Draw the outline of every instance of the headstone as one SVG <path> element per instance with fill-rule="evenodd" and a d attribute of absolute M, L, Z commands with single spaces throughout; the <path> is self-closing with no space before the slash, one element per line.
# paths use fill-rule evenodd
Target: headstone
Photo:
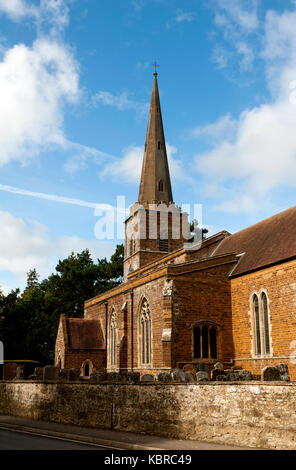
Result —
<path fill-rule="evenodd" d="M 223 370 L 224 368 L 223 364 L 220 362 L 218 362 L 214 364 L 214 369 L 216 369 Z"/>
<path fill-rule="evenodd" d="M 199 371 L 198 373 L 197 371 L 196 378 L 198 382 L 201 381 L 207 381 L 209 380 L 209 376 L 208 372 L 203 371 Z"/>
<path fill-rule="evenodd" d="M 109 382 L 120 382 L 120 374 L 115 372 L 110 372 L 112 373 L 107 373 L 106 376 L 106 380 Z"/>
<path fill-rule="evenodd" d="M 195 376 L 196 375 L 191 372 L 185 372 L 185 379 L 187 383 L 195 383 L 196 381 Z"/>
<path fill-rule="evenodd" d="M 79 381 L 80 371 L 81 370 L 76 368 L 72 368 L 68 370 L 68 381 Z"/>
<path fill-rule="evenodd" d="M 59 369 L 58 376 L 58 380 L 61 381 L 68 381 L 68 369 Z"/>
<path fill-rule="evenodd" d="M 287 365 L 285 364 L 279 364 L 275 367 L 279 370 L 281 378 L 282 381 L 286 381 L 289 382 L 290 380 L 289 370 Z"/>
<path fill-rule="evenodd" d="M 201 362 L 198 365 L 198 370 L 201 372 L 207 372 L 209 371 L 209 367 L 207 363 Z"/>
<path fill-rule="evenodd" d="M 239 381 L 239 375 L 236 371 L 232 371 L 232 369 L 227 375 L 228 380 L 232 382 Z"/>
<path fill-rule="evenodd" d="M 172 380 L 172 378 L 170 374 L 166 372 L 162 372 L 156 375 L 158 376 L 156 378 L 157 382 L 171 382 Z"/>
<path fill-rule="evenodd" d="M 261 376 L 263 381 L 279 381 L 281 380 L 281 376 L 280 371 L 277 367 L 268 366 L 262 369 L 262 371 Z"/>
<path fill-rule="evenodd" d="M 24 380 L 24 366 L 18 366 L 16 370 L 16 374 L 14 380 Z"/>
<path fill-rule="evenodd" d="M 33 375 L 28 376 L 28 380 L 35 381 L 37 380 L 37 378 L 36 374 L 31 374 Z"/>
<path fill-rule="evenodd" d="M 252 380 L 255 381 L 261 381 L 261 375 L 253 374 L 252 375 Z"/>
<path fill-rule="evenodd" d="M 234 369 L 230 369 L 225 371 L 227 378 L 228 376 L 229 381 L 251 381 L 253 378 L 252 374 L 250 371 L 241 369 L 237 369 L 233 370 Z"/>
<path fill-rule="evenodd" d="M 90 376 L 89 383 L 100 383 L 106 381 L 106 374 L 104 373 L 92 373 Z"/>
<path fill-rule="evenodd" d="M 43 368 L 43 381 L 58 381 L 59 375 L 59 371 L 58 367 L 52 365 L 48 365 Z"/>
<path fill-rule="evenodd" d="M 195 365 L 191 364 L 187 364 L 183 366 L 183 370 L 185 373 L 188 372 L 193 373 L 195 375 L 197 371 L 197 369 Z"/>
<path fill-rule="evenodd" d="M 225 371 L 220 369 L 213 369 L 211 372 L 211 379 L 214 381 L 216 381 L 218 376 L 222 375 L 226 375 Z"/>
<path fill-rule="evenodd" d="M 43 368 L 41 367 L 36 367 L 34 370 L 34 375 L 36 375 L 36 380 L 42 381 L 43 379 Z"/>
<path fill-rule="evenodd" d="M 239 380 L 244 381 L 251 381 L 252 379 L 252 373 L 250 371 L 241 369 L 243 370 L 239 370 L 235 371 L 237 372 L 239 376 Z"/>
<path fill-rule="evenodd" d="M 140 378 L 141 383 L 142 382 L 154 382 L 154 376 L 150 374 L 146 374 L 144 375 Z"/>
<path fill-rule="evenodd" d="M 186 382 L 186 379 L 185 372 L 180 369 L 175 369 L 171 371 L 171 377 L 173 381 L 180 382 Z"/>
<path fill-rule="evenodd" d="M 3 365 L 3 380 L 12 380 L 15 378 L 17 367 L 18 369 L 18 364 L 14 363 L 8 363 Z"/>
<path fill-rule="evenodd" d="M 217 375 L 216 380 L 218 382 L 225 381 L 229 381 L 229 377 L 228 376 L 224 374 L 219 374 L 221 375 Z"/>
<path fill-rule="evenodd" d="M 129 383 L 138 383 L 140 380 L 140 373 L 136 372 L 126 372 L 121 374 L 120 379 L 122 382 Z"/>

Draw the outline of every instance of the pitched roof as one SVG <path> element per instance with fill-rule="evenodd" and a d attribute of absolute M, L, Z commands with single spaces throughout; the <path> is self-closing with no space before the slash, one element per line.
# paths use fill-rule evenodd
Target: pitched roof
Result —
<path fill-rule="evenodd" d="M 145 147 L 141 178 L 139 192 L 138 202 L 144 205 L 162 202 L 168 204 L 174 201 L 173 200 L 170 177 L 167 156 L 160 102 L 157 79 L 157 74 L 155 71 L 153 86 L 148 126 Z"/>
<path fill-rule="evenodd" d="M 66 320 L 68 339 L 68 345 L 70 349 L 105 349 L 104 340 L 102 330 L 99 321 L 97 320 L 79 318 L 67 318 Z"/>
<path fill-rule="evenodd" d="M 252 271 L 296 257 L 296 206 L 275 215 L 252 226 L 225 238 L 215 251 L 213 255 L 220 255 L 228 253 L 243 254 L 231 274 L 232 277 Z"/>

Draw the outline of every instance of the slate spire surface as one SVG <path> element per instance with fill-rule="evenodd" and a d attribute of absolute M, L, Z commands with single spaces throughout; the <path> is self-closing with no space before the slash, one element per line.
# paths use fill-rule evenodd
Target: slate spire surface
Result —
<path fill-rule="evenodd" d="M 154 72 L 154 78 L 148 125 L 143 162 L 138 201 L 141 205 L 164 203 L 169 204 L 173 202 L 171 184 L 168 163 L 165 140 L 159 95 L 157 76 L 157 72 Z"/>

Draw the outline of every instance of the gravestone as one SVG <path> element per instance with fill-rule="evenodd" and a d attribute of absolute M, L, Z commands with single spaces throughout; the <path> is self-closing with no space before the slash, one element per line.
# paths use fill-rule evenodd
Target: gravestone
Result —
<path fill-rule="evenodd" d="M 102 372 L 103 373 L 92 373 L 90 376 L 89 383 L 100 383 L 106 381 L 106 374 Z"/>
<path fill-rule="evenodd" d="M 3 380 L 12 380 L 14 379 L 16 375 L 16 371 L 18 367 L 18 364 L 14 363 L 8 363 L 3 365 Z"/>
<path fill-rule="evenodd" d="M 199 371 L 198 373 L 197 371 L 196 378 L 198 382 L 201 381 L 207 381 L 209 380 L 209 376 L 208 372 L 203 371 Z"/>
<path fill-rule="evenodd" d="M 180 382 L 186 382 L 186 379 L 185 372 L 180 369 L 175 369 L 171 371 L 171 377 L 173 381 Z"/>
<path fill-rule="evenodd" d="M 68 369 L 59 369 L 58 376 L 58 380 L 61 381 L 68 381 Z"/>
<path fill-rule="evenodd" d="M 223 370 L 224 368 L 223 364 L 220 362 L 218 362 L 214 364 L 214 369 L 216 369 Z"/>
<path fill-rule="evenodd" d="M 126 372 L 121 374 L 120 379 L 122 382 L 129 383 L 138 383 L 140 380 L 140 373 L 136 372 Z"/>
<path fill-rule="evenodd" d="M 187 364 L 183 366 L 183 370 L 186 374 L 186 372 L 193 373 L 195 375 L 197 371 L 197 367 L 195 365 L 191 364 Z"/>
<path fill-rule="evenodd" d="M 16 374 L 14 380 L 24 380 L 24 366 L 18 366 L 16 370 Z"/>
<path fill-rule="evenodd" d="M 227 373 L 228 380 L 232 382 L 237 381 L 239 381 L 239 373 L 238 375 L 237 371 L 230 370 L 229 373 Z"/>
<path fill-rule="evenodd" d="M 277 367 L 268 366 L 264 368 L 263 368 L 261 373 L 261 377 L 263 381 L 279 381 L 281 380 L 281 376 L 280 371 Z"/>
<path fill-rule="evenodd" d="M 58 367 L 52 365 L 48 365 L 43 368 L 43 381 L 58 381 L 59 377 L 59 371 Z"/>
<path fill-rule="evenodd" d="M 74 368 L 72 368 L 68 370 L 68 381 L 79 381 L 80 373 L 80 369 Z"/>
<path fill-rule="evenodd" d="M 207 363 L 201 362 L 198 365 L 198 370 L 201 372 L 207 372 L 208 374 L 209 368 L 209 367 Z"/>
<path fill-rule="evenodd" d="M 286 381 L 288 382 L 290 381 L 290 377 L 288 367 L 286 364 L 279 364 L 275 367 L 279 370 L 281 378 L 282 381 Z"/>
<path fill-rule="evenodd" d="M 140 379 L 141 382 L 154 382 L 154 376 L 150 374 L 144 374 Z"/>
<path fill-rule="evenodd" d="M 158 376 L 156 378 L 157 382 L 171 382 L 172 380 L 172 378 L 170 374 L 166 372 L 162 372 L 156 375 Z"/>
<path fill-rule="evenodd" d="M 106 376 L 106 380 L 109 382 L 120 382 L 120 374 L 116 372 L 110 372 L 112 373 L 107 373 Z"/>
<path fill-rule="evenodd" d="M 216 381 L 220 382 L 223 381 L 229 381 L 229 379 L 227 375 L 225 374 L 221 374 L 216 376 Z"/>
<path fill-rule="evenodd" d="M 250 371 L 241 369 L 237 369 L 233 370 L 234 369 L 229 369 L 225 371 L 225 372 L 230 381 L 251 381 L 253 378 L 252 374 Z"/>
<path fill-rule="evenodd" d="M 34 370 L 34 375 L 36 376 L 36 380 L 42 381 L 43 379 L 43 368 L 41 367 L 36 367 Z"/>
<path fill-rule="evenodd" d="M 216 381 L 218 376 L 226 375 L 225 371 L 221 369 L 213 369 L 211 372 L 211 379 L 214 381 Z"/>
<path fill-rule="evenodd" d="M 191 372 L 185 372 L 185 379 L 187 383 L 195 383 L 196 381 L 195 376 L 196 375 Z"/>

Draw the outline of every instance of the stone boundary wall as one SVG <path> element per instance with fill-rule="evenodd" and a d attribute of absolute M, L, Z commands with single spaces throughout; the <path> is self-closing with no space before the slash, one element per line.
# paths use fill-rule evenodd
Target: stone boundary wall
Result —
<path fill-rule="evenodd" d="M 251 382 L 233 383 L 217 382 L 198 384 L 106 384 L 23 382 L 2 382 L 0 384 L 0 414 L 27 417 L 33 419 L 105 429 L 136 432 L 173 438 L 274 449 L 296 449 L 296 383 L 268 382 L 270 383 Z"/>

